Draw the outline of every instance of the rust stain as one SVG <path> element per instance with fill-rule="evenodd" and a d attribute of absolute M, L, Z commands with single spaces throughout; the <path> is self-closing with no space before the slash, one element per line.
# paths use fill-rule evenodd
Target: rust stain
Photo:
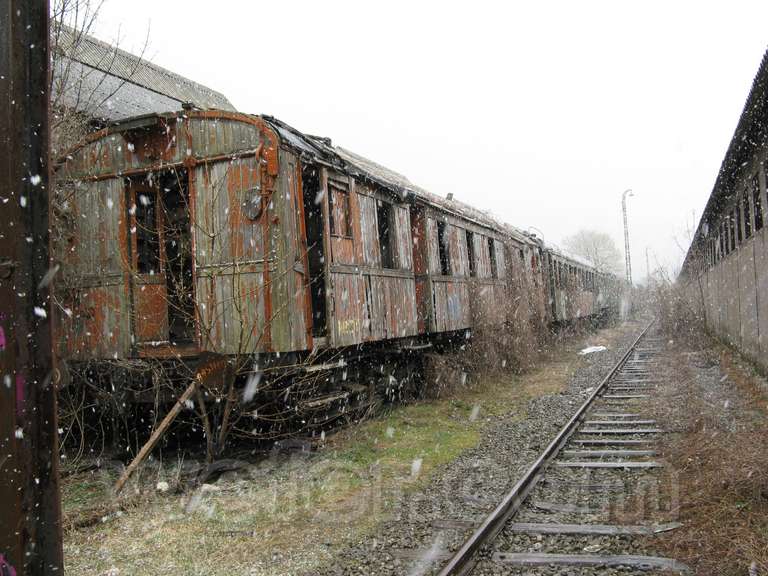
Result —
<path fill-rule="evenodd" d="M 167 297 L 165 284 L 136 284 L 134 292 L 135 313 L 135 336 L 137 342 L 162 341 L 167 340 Z"/>

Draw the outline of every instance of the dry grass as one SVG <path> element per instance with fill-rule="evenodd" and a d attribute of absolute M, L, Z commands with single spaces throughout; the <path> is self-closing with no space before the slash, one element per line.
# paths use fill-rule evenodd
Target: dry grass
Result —
<path fill-rule="evenodd" d="M 689 564 L 701 575 L 746 575 L 751 565 L 760 574 L 768 574 L 768 400 L 759 389 L 753 376 L 735 361 L 734 353 L 719 346 L 717 356 L 721 369 L 734 384 L 734 392 L 740 401 L 733 420 L 724 424 L 723 416 L 716 413 L 717 408 L 692 392 L 686 398 L 686 411 L 693 415 L 684 434 L 669 446 L 666 457 L 678 466 L 680 503 L 678 513 L 684 526 L 653 545 L 660 546 L 665 553 Z"/>
<path fill-rule="evenodd" d="M 149 464 L 129 486 L 120 502 L 113 502 L 109 490 L 115 472 L 94 472 L 66 478 L 65 507 L 70 528 L 81 519 L 99 518 L 96 526 L 68 530 L 65 539 L 66 572 L 77 574 L 291 574 L 312 571 L 316 566 L 333 561 L 334 554 L 352 540 L 373 532 L 376 524 L 391 515 L 401 494 L 423 487 L 434 472 L 470 447 L 476 446 L 489 420 L 497 417 L 524 418 L 526 402 L 535 397 L 562 391 L 579 363 L 576 351 L 587 344 L 603 343 L 609 346 L 631 327 L 603 331 L 592 337 L 563 343 L 546 352 L 538 368 L 520 376 L 508 370 L 457 388 L 450 397 L 398 407 L 385 415 L 330 436 L 322 450 L 309 458 L 295 457 L 254 463 L 246 472 L 220 479 L 214 486 L 191 492 L 173 493 L 179 465 Z M 161 495 L 153 487 L 159 480 L 171 483 L 171 491 Z M 413 462 L 421 460 L 420 473 L 412 474 Z M 120 515 L 113 514 L 117 507 L 124 508 Z"/>

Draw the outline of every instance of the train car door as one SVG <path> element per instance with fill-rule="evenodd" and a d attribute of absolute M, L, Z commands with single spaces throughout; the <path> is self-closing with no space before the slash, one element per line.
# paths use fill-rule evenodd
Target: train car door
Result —
<path fill-rule="evenodd" d="M 316 343 L 322 344 L 327 334 L 327 277 L 326 270 L 328 264 L 326 250 L 326 214 L 324 206 L 327 201 L 323 187 L 319 169 L 311 164 L 302 168 L 302 189 L 306 237 L 307 258 L 309 270 L 309 284 L 311 296 L 312 324 L 312 335 Z"/>
<path fill-rule="evenodd" d="M 126 179 L 126 202 L 129 230 L 128 238 L 130 259 L 129 266 L 131 281 L 133 338 L 135 345 L 168 343 L 168 324 L 167 285 L 164 267 L 162 262 L 160 205 L 159 190 L 156 184 L 143 177 Z"/>
<path fill-rule="evenodd" d="M 152 180 L 142 177 L 126 180 L 126 200 L 129 228 L 128 240 L 129 244 L 134 343 L 139 346 L 165 344 L 178 345 L 192 345 L 195 338 L 195 320 L 189 201 L 186 171 L 169 171 L 155 176 Z"/>

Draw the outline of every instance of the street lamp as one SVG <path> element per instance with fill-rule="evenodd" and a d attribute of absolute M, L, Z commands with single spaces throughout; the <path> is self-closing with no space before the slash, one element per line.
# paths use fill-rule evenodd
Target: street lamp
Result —
<path fill-rule="evenodd" d="M 627 217 L 627 213 L 626 202 L 627 196 L 633 196 L 633 193 L 631 189 L 626 189 L 622 195 L 622 206 L 624 230 L 625 252 L 626 274 L 627 281 L 631 288 L 632 285 L 631 260 L 630 256 L 629 235 Z"/>

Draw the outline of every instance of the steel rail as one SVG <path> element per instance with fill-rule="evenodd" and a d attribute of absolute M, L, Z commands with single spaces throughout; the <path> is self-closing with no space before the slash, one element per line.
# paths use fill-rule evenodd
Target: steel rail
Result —
<path fill-rule="evenodd" d="M 608 383 L 621 368 L 655 321 L 655 318 L 643 329 L 634 341 L 597 387 L 522 477 L 443 568 L 437 576 L 465 576 L 471 573 L 477 561 L 475 555 L 484 544 L 493 540 L 512 516 L 516 513 L 538 481 L 540 476 L 551 460 L 555 458 L 563 448 L 580 423 L 586 412 Z"/>

